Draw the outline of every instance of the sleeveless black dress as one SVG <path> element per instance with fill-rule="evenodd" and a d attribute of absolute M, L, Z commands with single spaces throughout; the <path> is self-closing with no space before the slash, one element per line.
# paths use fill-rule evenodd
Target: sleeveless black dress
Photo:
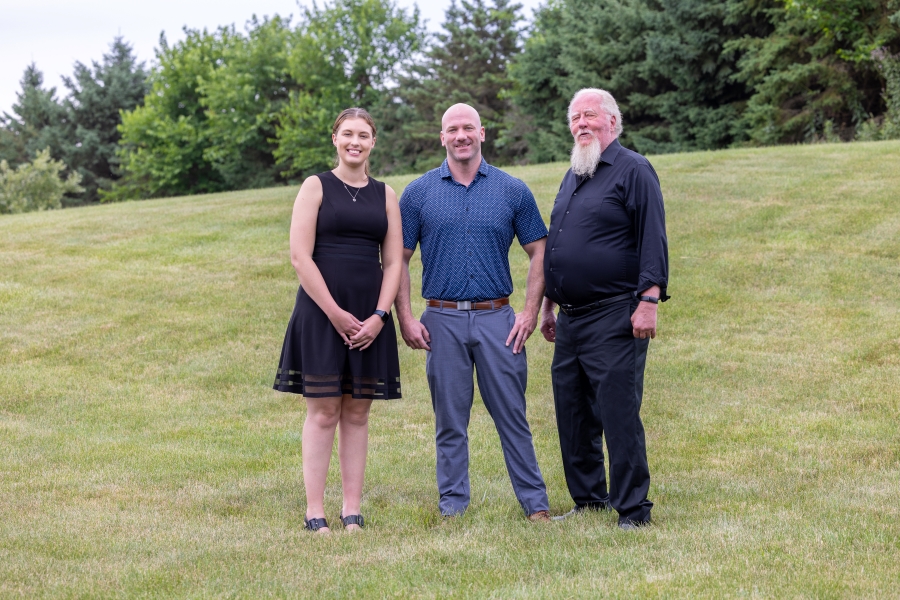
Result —
<path fill-rule="evenodd" d="M 298 291 L 294 309 L 287 328 L 274 387 L 278 391 L 300 394 L 310 398 L 333 397 L 347 394 L 360 399 L 400 399 L 400 374 L 396 333 L 391 313 L 374 342 L 365 350 L 349 349 L 325 314 L 301 287 Z M 369 318 L 377 307 L 383 276 L 380 260 L 380 247 L 387 233 L 385 184 L 370 178 L 366 187 L 345 189 L 344 184 L 331 171 L 318 174 L 323 190 L 323 200 L 318 214 L 313 258 L 335 302 L 362 322 Z"/>

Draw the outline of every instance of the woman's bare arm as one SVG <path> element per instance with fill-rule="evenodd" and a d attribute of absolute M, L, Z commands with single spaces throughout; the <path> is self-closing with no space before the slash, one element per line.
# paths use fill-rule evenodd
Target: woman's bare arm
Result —
<path fill-rule="evenodd" d="M 350 344 L 350 337 L 358 332 L 362 324 L 350 313 L 340 308 L 332 297 L 320 272 L 312 257 L 315 241 L 316 224 L 323 197 L 322 183 L 317 176 L 311 176 L 304 181 L 295 201 L 292 216 L 290 232 L 290 241 L 291 261 L 297 273 L 300 284 L 313 301 L 321 308 L 346 343 Z"/>

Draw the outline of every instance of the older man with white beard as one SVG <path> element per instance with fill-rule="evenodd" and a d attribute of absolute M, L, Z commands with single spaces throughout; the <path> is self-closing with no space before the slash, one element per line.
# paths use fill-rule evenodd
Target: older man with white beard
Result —
<path fill-rule="evenodd" d="M 657 175 L 646 158 L 621 146 L 617 139 L 622 130 L 621 113 L 612 95 L 600 89 L 582 89 L 574 95 L 567 116 L 574 139 L 570 169 L 563 178 L 552 212 L 544 259 L 545 289 L 541 330 L 547 341 L 556 342 L 551 375 L 566 482 L 576 506 L 570 514 L 588 510 L 617 510 L 619 528 L 633 529 L 650 523 L 652 503 L 648 498 L 650 479 L 643 426 L 639 414 L 643 389 L 643 373 L 650 339 L 657 334 L 657 302 L 667 300 L 668 256 L 663 200 Z M 602 444 L 604 431 L 609 455 L 609 484 L 607 488 Z M 559 305 L 558 320 L 553 310 Z"/>

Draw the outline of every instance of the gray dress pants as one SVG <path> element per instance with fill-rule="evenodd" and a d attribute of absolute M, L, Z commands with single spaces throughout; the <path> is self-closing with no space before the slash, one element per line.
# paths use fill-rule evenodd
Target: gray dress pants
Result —
<path fill-rule="evenodd" d="M 439 508 L 442 515 L 456 515 L 465 511 L 470 501 L 468 429 L 474 392 L 473 371 L 474 367 L 484 404 L 498 431 L 507 469 L 516 496 L 526 515 L 549 509 L 545 485 L 538 466 L 530 429 L 526 417 L 525 391 L 527 382 L 527 361 L 524 351 L 516 355 L 505 343 L 516 316 L 510 306 L 498 309 L 463 311 L 450 308 L 427 308 L 420 321 L 429 330 L 431 351 L 427 352 L 426 369 L 436 420 L 437 481 L 440 496 Z"/>

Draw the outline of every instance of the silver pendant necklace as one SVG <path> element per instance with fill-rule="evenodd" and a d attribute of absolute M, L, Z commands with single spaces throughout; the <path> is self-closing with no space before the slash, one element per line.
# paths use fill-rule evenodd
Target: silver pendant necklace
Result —
<path fill-rule="evenodd" d="M 348 186 L 342 181 L 343 187 L 344 185 L 346 192 L 350 195 L 353 202 L 356 202 L 357 197 L 361 191 L 362 187 L 358 188 L 356 188 L 356 194 L 351 193 Z"/>

